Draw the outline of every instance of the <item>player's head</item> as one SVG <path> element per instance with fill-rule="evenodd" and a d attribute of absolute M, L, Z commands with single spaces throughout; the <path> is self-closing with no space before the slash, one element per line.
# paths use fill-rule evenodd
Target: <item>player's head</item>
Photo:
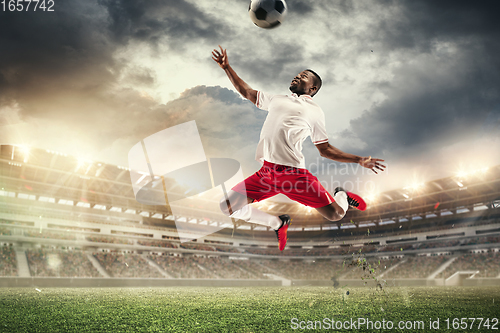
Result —
<path fill-rule="evenodd" d="M 299 95 L 308 94 L 306 95 L 314 96 L 318 92 L 322 85 L 322 81 L 319 75 L 312 70 L 308 69 L 303 71 L 294 77 L 289 88 L 291 92 L 295 93 Z"/>

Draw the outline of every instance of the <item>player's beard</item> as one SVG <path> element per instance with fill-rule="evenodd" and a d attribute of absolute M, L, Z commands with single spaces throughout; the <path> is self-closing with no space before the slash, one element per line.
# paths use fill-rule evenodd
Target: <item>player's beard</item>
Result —
<path fill-rule="evenodd" d="M 302 89 L 303 90 L 301 90 L 298 84 L 291 84 L 289 88 L 289 90 L 293 93 L 297 94 L 298 95 L 302 95 L 307 93 Z"/>

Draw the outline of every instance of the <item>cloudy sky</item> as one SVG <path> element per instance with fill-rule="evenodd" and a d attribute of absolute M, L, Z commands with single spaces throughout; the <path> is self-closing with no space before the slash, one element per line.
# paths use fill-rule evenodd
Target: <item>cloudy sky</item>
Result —
<path fill-rule="evenodd" d="M 285 22 L 277 29 L 267 30 L 255 27 L 247 14 L 248 0 L 55 0 L 54 12 L 0 12 L 0 142 L 50 149 L 109 163 L 128 166 L 127 155 L 131 147 L 142 139 L 163 129 L 191 120 L 196 120 L 207 156 L 232 157 L 241 162 L 246 176 L 260 168 L 254 157 L 260 131 L 266 115 L 236 93 L 224 73 L 211 58 L 211 50 L 220 44 L 227 49 L 230 64 L 253 89 L 287 95 L 289 84 L 294 75 L 306 68 L 312 68 L 322 76 L 324 83 L 315 100 L 324 110 L 331 144 L 347 152 L 386 159 L 388 170 L 384 175 L 365 175 L 355 165 L 347 166 L 322 159 L 309 139 L 304 148 L 307 166 L 332 190 L 336 181 L 365 193 L 369 190 L 382 191 L 451 175 L 460 170 L 500 164 L 500 27 L 498 23 L 499 1 L 450 0 L 394 1 L 287 0 L 289 10 Z"/>

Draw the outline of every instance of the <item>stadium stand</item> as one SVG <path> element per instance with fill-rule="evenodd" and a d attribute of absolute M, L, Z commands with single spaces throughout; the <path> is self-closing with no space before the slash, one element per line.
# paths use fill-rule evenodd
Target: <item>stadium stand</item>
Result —
<path fill-rule="evenodd" d="M 281 255 L 281 253 L 277 247 L 275 248 L 247 248 L 246 247 L 245 252 L 252 254 L 267 255 Z"/>
<path fill-rule="evenodd" d="M 149 265 L 148 261 L 137 254 L 126 254 L 107 252 L 105 253 L 99 252 L 93 254 L 94 256 L 111 277 L 118 277 L 135 278 L 139 277 L 146 278 L 163 278 L 164 276 L 155 268 Z"/>
<path fill-rule="evenodd" d="M 34 277 L 98 277 L 106 271 L 111 277 L 130 278 L 164 278 L 168 275 L 175 279 L 268 279 L 270 275 L 287 279 L 308 280 L 328 280 L 332 278 L 359 279 L 367 271 L 352 259 L 364 258 L 377 275 L 389 279 L 425 279 L 450 258 L 457 257 L 437 278 L 446 278 L 460 270 L 480 270 L 476 277 L 495 277 L 499 275 L 500 221 L 500 165 L 462 181 L 463 187 L 459 187 L 454 176 L 432 181 L 420 192 L 402 188 L 380 194 L 365 212 L 349 210 L 344 220 L 351 223 L 330 223 L 313 211 L 308 214 L 301 205 L 285 203 L 273 205 L 272 214 L 289 213 L 295 219 L 289 231 L 289 243 L 283 253 L 277 249 L 275 233 L 256 228 L 240 221 L 213 234 L 180 244 L 175 222 L 179 219 L 200 224 L 210 220 L 218 221 L 208 199 L 184 216 L 173 216 L 168 207 L 143 205 L 136 201 L 131 187 L 129 170 L 123 167 L 93 162 L 80 169 L 77 158 L 32 148 L 29 161 L 11 145 L 0 145 L 0 182 L 0 241 L 1 247 L 0 276 L 17 276 L 20 267 L 26 272 L 23 253 L 28 261 L 29 273 Z M 147 260 L 155 262 L 164 272 Z"/>
<path fill-rule="evenodd" d="M 383 274 L 385 279 L 386 272 L 392 268 L 400 263 L 403 259 L 394 257 L 392 258 L 378 258 L 374 257 L 366 258 L 366 264 L 366 265 L 359 261 L 359 257 L 353 256 L 352 260 L 347 260 L 343 263 L 346 267 L 347 273 L 341 276 L 341 278 L 346 279 L 357 279 L 364 278 L 362 279 L 370 278 L 374 276 L 379 276 Z M 374 270 L 374 274 L 368 274 L 370 269 Z M 361 260 L 365 259 L 365 258 L 361 257 Z"/>
<path fill-rule="evenodd" d="M 213 276 L 217 278 L 228 279 L 254 279 L 258 277 L 246 270 L 237 264 L 234 260 L 230 260 L 225 258 L 217 257 L 210 257 L 206 258 L 200 257 L 193 257 L 194 261 L 199 265 L 207 269 Z"/>
<path fill-rule="evenodd" d="M 316 279 L 329 279 L 334 276 L 346 279 L 359 279 L 363 273 L 363 266 L 357 263 L 357 258 L 365 258 L 363 254 L 353 255 L 337 260 L 238 260 L 222 257 L 159 255 L 151 255 L 147 256 L 174 278 L 229 279 L 265 279 L 269 277 L 264 274 L 273 274 L 282 278 L 299 280 Z M 99 273 L 88 260 L 85 253 L 77 250 L 29 249 L 26 254 L 32 276 L 61 277 L 100 277 Z M 451 257 L 438 255 L 404 256 L 396 258 L 386 258 L 368 257 L 366 261 L 378 276 L 382 274 L 385 279 L 426 278 Z M 148 264 L 144 258 L 137 254 L 127 254 L 108 252 L 101 252 L 92 254 L 112 277 L 129 277 L 164 278 L 162 274 Z M 500 275 L 499 252 L 492 252 L 463 254 L 436 278 L 447 278 L 457 271 L 464 270 L 479 270 L 477 277 L 496 277 Z M 2 246 L 0 276 L 15 276 L 17 272 L 15 254 L 12 246 Z"/>
<path fill-rule="evenodd" d="M 418 249 L 424 249 L 441 248 L 452 247 L 457 246 L 461 244 L 461 240 L 449 240 L 451 241 L 435 242 L 427 242 L 416 245 Z"/>
<path fill-rule="evenodd" d="M 14 250 L 12 246 L 8 246 L 4 245 L 5 246 L 0 247 L 0 276 L 17 276 L 18 273 L 17 268 L 17 262 Z"/>
<path fill-rule="evenodd" d="M 8 229 L 3 227 L 0 227 L 0 235 L 9 235 L 13 234 L 10 232 L 12 231 Z"/>
<path fill-rule="evenodd" d="M 265 279 L 270 278 L 264 274 L 272 274 L 273 272 L 270 268 L 266 267 L 266 266 L 263 262 L 259 261 L 251 260 L 237 260 L 239 261 L 235 261 L 237 265 L 241 267 L 247 271 L 251 273 L 258 279 Z"/>
<path fill-rule="evenodd" d="M 37 249 L 29 249 L 26 252 L 30 270 L 32 276 L 51 277 L 97 277 L 101 276 L 88 260 L 86 256 L 83 252 L 74 250 L 68 251 L 55 250 Z"/>
<path fill-rule="evenodd" d="M 475 237 L 464 240 L 464 241 L 461 245 L 465 246 L 466 245 L 486 244 L 491 244 L 500 243 L 500 236 L 484 236 L 482 237 Z"/>
<path fill-rule="evenodd" d="M 152 255 L 147 256 L 156 263 L 167 272 L 167 273 L 175 278 L 187 278 L 191 279 L 196 278 L 206 279 L 210 278 L 214 278 L 214 275 L 209 272 L 206 268 L 199 266 L 195 260 L 191 257 L 185 256 L 187 257 L 164 255 Z"/>
<path fill-rule="evenodd" d="M 99 272 L 92 265 L 84 253 L 80 251 L 62 251 L 58 253 L 61 260 L 61 264 L 60 277 L 100 277 Z"/>
<path fill-rule="evenodd" d="M 240 253 L 242 252 L 233 247 L 215 246 L 215 250 L 218 252 L 233 253 Z"/>
<path fill-rule="evenodd" d="M 360 251 L 358 250 L 364 251 L 366 247 L 339 246 L 341 247 L 329 248 L 289 248 L 284 251 L 279 251 L 278 247 L 274 248 L 246 248 L 244 249 L 246 253 L 255 254 L 265 255 L 284 256 L 322 256 L 343 255 L 347 255 Z M 367 253 L 375 252 L 376 248 L 368 247 L 369 252 L 362 252 Z"/>
<path fill-rule="evenodd" d="M 125 238 L 121 238 L 108 236 L 87 236 L 86 239 L 87 240 L 91 242 L 103 243 L 118 244 L 124 244 L 133 245 L 133 241 L 129 239 Z"/>
<path fill-rule="evenodd" d="M 214 247 L 205 245 L 188 243 L 181 243 L 180 246 L 181 248 L 193 250 L 206 251 L 215 251 L 215 249 Z"/>
<path fill-rule="evenodd" d="M 277 260 L 270 261 L 262 262 L 270 271 L 277 275 L 288 279 L 301 280 L 330 280 L 332 277 L 342 275 L 345 269 L 344 260 L 312 260 L 314 261 L 291 260 L 287 261 Z"/>
<path fill-rule="evenodd" d="M 459 271 L 480 271 L 475 277 L 496 277 L 500 275 L 500 252 L 496 251 L 497 252 L 477 253 L 467 253 L 460 256 L 449 266 L 436 277 L 441 278 L 448 278 L 456 272 Z"/>
<path fill-rule="evenodd" d="M 379 252 L 392 252 L 403 251 L 407 250 L 414 249 L 414 245 L 412 244 L 402 244 L 400 245 L 392 245 L 386 246 L 380 249 Z"/>
<path fill-rule="evenodd" d="M 145 246 L 157 247 L 166 248 L 178 248 L 178 246 L 168 241 L 156 240 L 138 240 L 138 245 Z"/>
<path fill-rule="evenodd" d="M 9 219 L 0 219 L 0 224 L 3 224 L 11 226 L 34 226 L 34 222 L 24 221 L 15 220 Z"/>
<path fill-rule="evenodd" d="M 384 278 L 389 279 L 414 278 L 426 278 L 432 273 L 438 269 L 442 264 L 449 260 L 449 256 L 420 256 L 418 257 L 405 257 L 405 260 L 399 265 L 393 269 L 384 274 Z"/>
<path fill-rule="evenodd" d="M 64 233 L 59 233 L 47 231 L 46 231 L 25 230 L 24 233 L 25 236 L 49 239 L 56 239 L 71 240 L 75 240 L 76 238 L 74 234 Z"/>
<path fill-rule="evenodd" d="M 39 249 L 31 249 L 26 251 L 26 255 L 27 257 L 31 275 L 35 277 L 42 276 L 42 277 L 57 276 L 56 268 L 49 266 L 48 261 L 48 254 L 45 250 Z M 54 258 L 54 266 L 58 267 L 60 263 L 56 258 L 51 256 L 51 259 Z"/>

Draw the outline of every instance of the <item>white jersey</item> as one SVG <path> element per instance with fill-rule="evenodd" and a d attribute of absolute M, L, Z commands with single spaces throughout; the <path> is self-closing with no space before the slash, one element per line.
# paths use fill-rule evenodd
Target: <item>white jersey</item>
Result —
<path fill-rule="evenodd" d="M 318 144 L 328 142 L 328 137 L 325 126 L 325 117 L 321 108 L 315 103 L 309 95 L 275 95 L 268 94 L 258 91 L 256 105 L 260 109 L 268 111 L 267 117 L 263 125 L 256 153 L 256 159 L 262 163 L 264 160 L 272 163 L 300 168 L 305 168 L 305 161 L 302 151 L 302 143 L 309 135 L 314 144 Z"/>

